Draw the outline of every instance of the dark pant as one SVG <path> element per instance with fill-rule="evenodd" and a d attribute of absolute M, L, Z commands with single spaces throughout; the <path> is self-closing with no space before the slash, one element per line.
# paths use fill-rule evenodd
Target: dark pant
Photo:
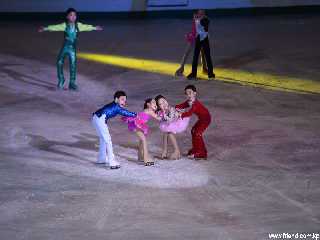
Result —
<path fill-rule="evenodd" d="M 192 73 L 190 73 L 194 76 L 197 76 L 197 72 L 198 60 L 201 49 L 203 49 L 206 61 L 208 73 L 208 77 L 212 77 L 213 75 L 213 68 L 210 51 L 209 40 L 207 36 L 204 40 L 200 41 L 200 37 L 199 36 L 196 38 L 196 42 L 195 44 L 193 60 L 192 65 Z"/>
<path fill-rule="evenodd" d="M 191 131 L 192 137 L 192 148 L 188 153 L 189 155 L 193 154 L 195 158 L 207 158 L 207 150 L 202 136 L 204 131 L 206 130 L 209 125 L 211 121 L 209 120 L 204 121 L 202 120 L 198 120 L 194 126 L 193 126 Z"/>
<path fill-rule="evenodd" d="M 202 70 L 206 72 L 208 72 L 207 62 L 206 61 L 205 54 L 203 48 L 202 48 L 200 52 L 201 58 Z"/>

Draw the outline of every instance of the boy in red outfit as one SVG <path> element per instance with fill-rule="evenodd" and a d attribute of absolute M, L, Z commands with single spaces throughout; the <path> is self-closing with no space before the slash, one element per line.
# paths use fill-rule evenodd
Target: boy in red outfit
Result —
<path fill-rule="evenodd" d="M 187 97 L 187 101 L 175 106 L 178 109 L 185 109 L 191 107 L 189 110 L 181 114 L 182 118 L 191 116 L 193 113 L 198 116 L 198 120 L 192 128 L 191 132 L 192 136 L 192 149 L 188 153 L 188 157 L 193 158 L 198 160 L 203 159 L 207 159 L 207 151 L 202 135 L 209 125 L 211 121 L 211 116 L 208 110 L 200 101 L 196 99 L 197 91 L 195 85 L 189 85 L 185 87 L 185 93 Z"/>

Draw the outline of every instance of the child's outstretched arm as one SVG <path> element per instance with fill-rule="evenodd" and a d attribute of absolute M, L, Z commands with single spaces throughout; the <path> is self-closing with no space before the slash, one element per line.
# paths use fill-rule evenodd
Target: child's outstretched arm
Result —
<path fill-rule="evenodd" d="M 175 106 L 176 109 L 184 109 L 189 107 L 188 101 L 186 101 L 182 103 Z"/>
<path fill-rule="evenodd" d="M 154 112 L 149 112 L 149 115 L 155 119 L 159 121 L 161 121 L 162 118 L 159 116 Z"/>
<path fill-rule="evenodd" d="M 78 27 L 80 32 L 87 31 L 93 31 L 95 30 L 100 31 L 104 29 L 100 26 L 94 26 L 89 24 L 85 24 L 78 22 Z"/>
<path fill-rule="evenodd" d="M 123 108 L 119 107 L 119 111 L 118 112 L 121 116 L 128 117 L 136 117 L 137 114 L 135 112 L 131 112 Z"/>
<path fill-rule="evenodd" d="M 38 31 L 40 32 L 47 31 L 65 31 L 66 25 L 66 23 L 60 23 L 62 24 L 50 25 L 46 27 L 41 26 Z"/>
<path fill-rule="evenodd" d="M 181 114 L 181 118 L 189 117 L 193 114 L 194 110 L 194 105 L 192 105 L 192 106 L 188 111 L 181 113 L 179 114 Z"/>

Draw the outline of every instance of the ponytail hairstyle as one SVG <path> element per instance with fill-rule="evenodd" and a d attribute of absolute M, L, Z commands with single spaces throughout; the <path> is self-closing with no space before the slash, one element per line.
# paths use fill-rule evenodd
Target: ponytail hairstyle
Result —
<path fill-rule="evenodd" d="M 147 98 L 144 103 L 144 109 L 147 109 L 148 108 L 148 104 L 152 102 L 150 101 L 154 100 L 151 98 Z"/>

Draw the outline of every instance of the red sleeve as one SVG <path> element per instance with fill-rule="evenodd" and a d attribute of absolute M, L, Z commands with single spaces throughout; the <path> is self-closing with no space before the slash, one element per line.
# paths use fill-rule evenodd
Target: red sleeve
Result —
<path fill-rule="evenodd" d="M 188 101 L 186 101 L 182 103 L 175 106 L 175 108 L 180 109 L 184 109 L 189 107 Z"/>
<path fill-rule="evenodd" d="M 193 114 L 194 110 L 194 106 L 196 105 L 193 104 L 190 110 L 186 112 L 182 113 L 181 118 L 189 117 Z"/>

